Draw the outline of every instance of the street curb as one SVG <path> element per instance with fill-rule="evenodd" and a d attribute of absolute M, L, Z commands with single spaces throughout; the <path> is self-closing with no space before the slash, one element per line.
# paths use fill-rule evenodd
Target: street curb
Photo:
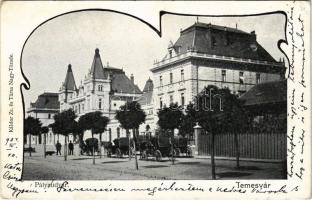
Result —
<path fill-rule="evenodd" d="M 282 163 L 283 161 L 284 160 L 279 160 L 265 159 L 261 159 L 245 158 L 239 158 L 240 161 L 258 162 L 273 163 Z M 229 157 L 215 156 L 215 159 L 218 160 L 225 160 L 236 161 L 236 158 L 234 157 Z M 208 156 L 195 156 L 192 158 L 199 159 L 209 159 L 212 157 Z"/>

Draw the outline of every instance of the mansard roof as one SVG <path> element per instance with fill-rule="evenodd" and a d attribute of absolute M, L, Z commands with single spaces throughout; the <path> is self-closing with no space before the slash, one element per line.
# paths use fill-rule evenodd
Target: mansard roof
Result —
<path fill-rule="evenodd" d="M 112 91 L 115 92 L 119 93 L 136 94 L 140 94 L 142 93 L 138 86 L 131 81 L 126 75 L 124 71 L 121 69 L 110 67 L 106 67 L 105 66 L 104 71 L 105 76 L 109 76 L 112 82 Z"/>
<path fill-rule="evenodd" d="M 212 55 L 223 56 L 255 60 L 273 62 L 277 62 L 256 40 L 256 35 L 254 31 L 250 33 L 245 32 L 236 28 L 215 25 L 197 22 L 189 27 L 181 31 L 181 35 L 172 47 L 178 54 L 185 53 L 190 50 L 192 50 L 201 53 L 206 53 Z"/>
<path fill-rule="evenodd" d="M 67 72 L 64 83 L 63 84 L 63 89 L 68 90 L 76 90 L 77 87 L 76 86 L 74 76 L 72 71 L 72 67 L 70 63 L 68 66 Z"/>
<path fill-rule="evenodd" d="M 60 108 L 60 104 L 58 100 L 58 93 L 56 93 L 46 92 L 38 96 L 37 100 L 33 103 L 29 103 L 31 104 L 31 109 L 53 109 L 58 110 Z"/>

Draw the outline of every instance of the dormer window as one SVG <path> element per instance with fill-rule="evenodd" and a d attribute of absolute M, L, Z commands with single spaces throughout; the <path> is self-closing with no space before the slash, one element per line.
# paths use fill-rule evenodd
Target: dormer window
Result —
<path fill-rule="evenodd" d="M 169 58 L 172 58 L 172 49 L 170 49 L 169 52 Z"/>
<path fill-rule="evenodd" d="M 177 46 L 176 49 L 176 54 L 179 54 L 181 49 L 181 46 Z"/>

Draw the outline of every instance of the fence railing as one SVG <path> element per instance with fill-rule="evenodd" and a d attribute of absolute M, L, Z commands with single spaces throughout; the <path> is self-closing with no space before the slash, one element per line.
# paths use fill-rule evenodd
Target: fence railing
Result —
<path fill-rule="evenodd" d="M 286 159 L 287 153 L 287 133 L 239 133 L 238 136 L 238 143 L 240 155 L 241 158 L 261 159 L 278 160 L 282 160 Z M 225 157 L 236 157 L 236 149 L 235 145 L 234 134 L 230 133 L 224 133 L 220 134 L 215 134 L 215 155 Z M 199 137 L 198 149 L 199 155 L 210 155 L 211 149 L 211 134 L 206 135 L 202 133 Z"/>

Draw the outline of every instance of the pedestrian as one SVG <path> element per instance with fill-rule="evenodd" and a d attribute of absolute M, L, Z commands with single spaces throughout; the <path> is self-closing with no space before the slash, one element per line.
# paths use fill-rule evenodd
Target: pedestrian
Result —
<path fill-rule="evenodd" d="M 68 146 L 69 150 L 69 155 L 73 155 L 74 146 L 72 142 L 71 140 Z"/>
<path fill-rule="evenodd" d="M 56 146 L 56 155 L 61 155 L 61 148 L 62 146 L 59 142 L 58 140 L 55 146 Z"/>

